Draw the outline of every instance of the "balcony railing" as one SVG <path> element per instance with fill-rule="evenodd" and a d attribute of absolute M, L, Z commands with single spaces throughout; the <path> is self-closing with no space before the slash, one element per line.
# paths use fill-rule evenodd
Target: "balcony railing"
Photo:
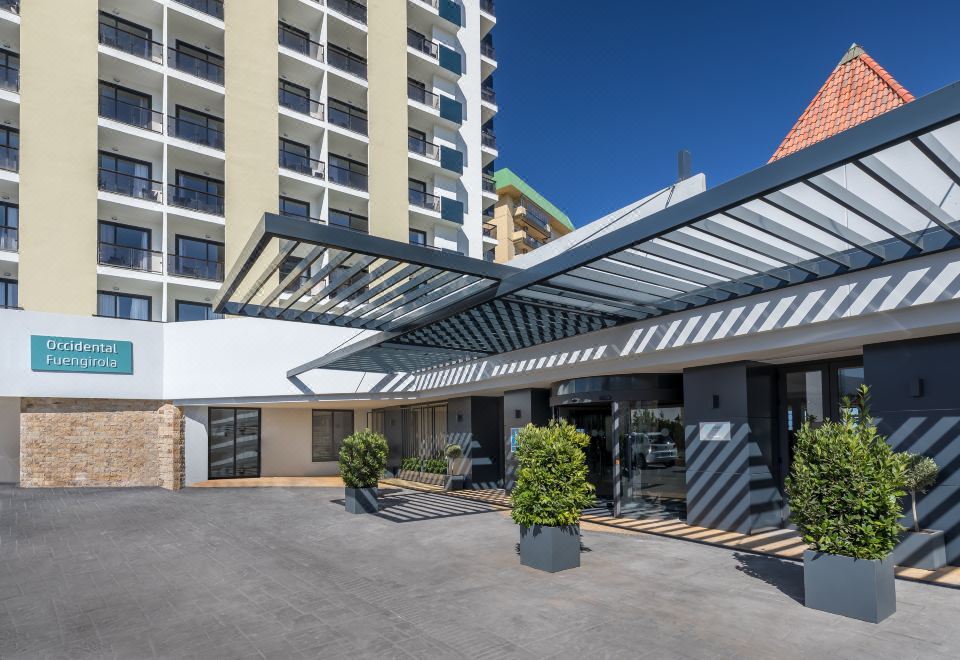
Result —
<path fill-rule="evenodd" d="M 365 60 L 342 50 L 330 48 L 327 63 L 333 67 L 359 77 L 363 79 L 367 79 L 367 64 Z"/>
<path fill-rule="evenodd" d="M 434 9 L 439 9 L 439 0 L 418 0 L 423 4 L 429 6 Z"/>
<path fill-rule="evenodd" d="M 298 32 L 290 29 L 282 24 L 278 26 L 278 39 L 279 45 L 311 58 L 322 62 L 324 58 L 324 49 L 323 45 L 304 36 Z"/>
<path fill-rule="evenodd" d="M 0 9 L 7 11 L 12 13 L 19 14 L 20 10 L 20 0 L 0 0 Z"/>
<path fill-rule="evenodd" d="M 20 73 L 19 69 L 5 64 L 5 65 L 0 66 L 0 88 L 10 91 L 19 92 L 19 85 Z"/>
<path fill-rule="evenodd" d="M 438 44 L 428 39 L 423 35 L 415 31 L 408 29 L 407 34 L 407 42 L 410 47 L 419 52 L 421 52 L 432 58 L 439 59 L 439 48 Z"/>
<path fill-rule="evenodd" d="M 497 149 L 496 135 L 491 132 L 483 131 L 481 135 L 482 145 L 492 149 Z"/>
<path fill-rule="evenodd" d="M 299 113 L 307 115 L 322 120 L 324 116 L 324 107 L 321 102 L 290 90 L 284 89 L 278 89 L 278 101 L 279 105 Z"/>
<path fill-rule="evenodd" d="M 482 190 L 486 192 L 496 193 L 496 185 L 494 177 L 484 176 L 482 178 Z"/>
<path fill-rule="evenodd" d="M 482 11 L 491 15 L 495 15 L 495 4 L 494 0 L 480 0 L 480 8 Z"/>
<path fill-rule="evenodd" d="M 496 58 L 496 52 L 493 44 L 486 42 L 482 41 L 480 47 L 481 54 L 487 58 L 495 60 Z"/>
<path fill-rule="evenodd" d="M 201 58 L 172 47 L 168 51 L 169 59 L 169 66 L 180 71 L 220 85 L 224 84 L 224 67 L 221 63 Z"/>
<path fill-rule="evenodd" d="M 363 135 L 368 135 L 368 121 L 367 117 L 347 111 L 333 105 L 327 109 L 327 121 L 332 124 Z"/>
<path fill-rule="evenodd" d="M 170 116 L 168 120 L 168 129 L 169 135 L 194 143 L 210 147 L 221 151 L 224 150 L 224 131 L 183 118 Z"/>
<path fill-rule="evenodd" d="M 15 172 L 19 172 L 19 148 L 12 146 L 0 146 L 0 169 Z"/>
<path fill-rule="evenodd" d="M 0 251 L 17 252 L 18 250 L 18 228 L 2 226 L 0 229 Z"/>
<path fill-rule="evenodd" d="M 139 248 L 103 242 L 98 242 L 98 263 L 102 265 L 154 273 L 162 273 L 162 253 L 155 251 Z"/>
<path fill-rule="evenodd" d="M 416 102 L 430 107 L 439 110 L 440 104 L 440 96 L 428 91 L 424 88 L 408 82 L 408 98 Z"/>
<path fill-rule="evenodd" d="M 521 237 L 520 237 L 514 241 L 521 243 L 527 247 L 531 249 L 535 249 L 542 246 L 546 243 L 533 238 L 524 232 L 523 232 Z"/>
<path fill-rule="evenodd" d="M 369 219 L 359 216 L 351 215 L 331 210 L 330 215 L 329 225 L 343 228 L 362 233 L 368 233 L 369 229 Z"/>
<path fill-rule="evenodd" d="M 325 167 L 323 162 L 298 153 L 285 150 L 281 148 L 279 151 L 279 166 L 284 169 L 296 172 L 305 175 L 323 179 L 325 175 Z"/>
<path fill-rule="evenodd" d="M 105 96 L 99 96 L 99 116 L 129 125 L 159 133 L 163 131 L 163 113 L 148 108 Z"/>
<path fill-rule="evenodd" d="M 170 205 L 201 212 L 220 216 L 224 216 L 224 198 L 217 194 L 169 184 L 168 189 L 168 197 Z"/>
<path fill-rule="evenodd" d="M 177 2 L 198 11 L 222 20 L 224 17 L 222 0 L 174 0 Z"/>
<path fill-rule="evenodd" d="M 168 274 L 183 277 L 215 281 L 224 281 L 224 263 L 220 261 L 210 260 L 174 254 L 170 254 L 168 262 Z"/>
<path fill-rule="evenodd" d="M 536 204 L 524 196 L 520 197 L 518 210 L 522 210 L 524 219 L 546 235 L 550 235 L 550 221 L 548 215 Z"/>
<path fill-rule="evenodd" d="M 492 104 L 496 105 L 496 95 L 494 89 L 490 87 L 483 86 L 481 89 L 481 96 L 482 100 Z"/>
<path fill-rule="evenodd" d="M 342 15 L 344 15 L 360 23 L 366 24 L 367 20 L 367 6 L 353 0 L 327 0 L 327 4 L 328 8 Z"/>
<path fill-rule="evenodd" d="M 408 136 L 408 148 L 411 153 L 417 154 L 433 160 L 440 161 L 440 146 L 415 136 Z"/>
<path fill-rule="evenodd" d="M 408 192 L 408 199 L 410 204 L 417 207 L 439 212 L 441 207 L 440 197 L 415 188 L 410 188 Z"/>
<path fill-rule="evenodd" d="M 365 174 L 337 166 L 331 165 L 329 168 L 329 181 L 341 185 L 359 190 L 368 191 L 368 176 Z"/>
<path fill-rule="evenodd" d="M 496 238 L 496 227 L 492 225 L 484 225 L 482 228 L 482 235 L 486 237 L 492 238 Z"/>
<path fill-rule="evenodd" d="M 114 170 L 99 168 L 98 177 L 98 185 L 100 190 L 108 192 L 156 202 L 162 201 L 162 182 Z"/>
<path fill-rule="evenodd" d="M 100 23 L 99 28 L 99 43 L 117 49 L 121 51 L 160 64 L 163 60 L 163 44 L 149 40 L 140 35 L 112 26 Z"/>

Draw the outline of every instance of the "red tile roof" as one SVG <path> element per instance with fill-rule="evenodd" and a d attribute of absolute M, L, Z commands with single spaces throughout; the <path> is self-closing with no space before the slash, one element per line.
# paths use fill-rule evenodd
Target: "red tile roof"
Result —
<path fill-rule="evenodd" d="M 857 44 L 853 44 L 844 56 L 772 156 L 770 162 L 781 158 L 914 100 L 914 96 L 902 86 Z"/>

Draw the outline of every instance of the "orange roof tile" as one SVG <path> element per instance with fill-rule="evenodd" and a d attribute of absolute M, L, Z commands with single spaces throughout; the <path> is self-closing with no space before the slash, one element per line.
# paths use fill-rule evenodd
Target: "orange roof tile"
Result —
<path fill-rule="evenodd" d="M 774 153 L 769 162 L 781 158 L 914 100 L 913 96 L 859 46 L 854 43 L 849 49 Z"/>

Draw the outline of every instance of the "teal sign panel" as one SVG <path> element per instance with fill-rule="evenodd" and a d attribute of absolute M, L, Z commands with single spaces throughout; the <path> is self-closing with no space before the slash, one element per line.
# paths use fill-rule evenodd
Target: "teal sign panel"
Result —
<path fill-rule="evenodd" d="M 133 374 L 133 344 L 129 341 L 107 340 L 82 338 L 31 335 L 31 367 L 33 371 L 109 374 Z"/>

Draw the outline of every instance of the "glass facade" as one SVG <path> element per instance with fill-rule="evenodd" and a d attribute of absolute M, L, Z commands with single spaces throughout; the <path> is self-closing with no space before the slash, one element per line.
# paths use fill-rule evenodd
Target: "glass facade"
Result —
<path fill-rule="evenodd" d="M 644 517 L 686 518 L 686 477 L 685 444 L 682 406 L 652 402 L 629 402 L 617 404 L 620 451 L 620 510 L 622 515 L 635 515 Z"/>
<path fill-rule="evenodd" d="M 448 434 L 447 429 L 447 402 L 408 407 L 402 408 L 403 457 L 414 457 L 429 458 L 442 456 L 447 443 Z"/>

